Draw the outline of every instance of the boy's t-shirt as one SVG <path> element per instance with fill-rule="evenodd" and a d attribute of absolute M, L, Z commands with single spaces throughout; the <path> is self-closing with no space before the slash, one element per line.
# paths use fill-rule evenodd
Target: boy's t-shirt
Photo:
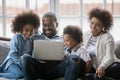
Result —
<path fill-rule="evenodd" d="M 86 50 L 81 44 L 77 44 L 71 51 L 72 52 L 67 51 L 66 54 L 69 55 L 76 55 L 80 58 L 86 62 L 90 60 L 91 60 L 91 59 L 88 52 Z"/>

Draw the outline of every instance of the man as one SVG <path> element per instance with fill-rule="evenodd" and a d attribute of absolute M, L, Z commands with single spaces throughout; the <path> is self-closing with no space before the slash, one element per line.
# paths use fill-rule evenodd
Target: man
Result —
<path fill-rule="evenodd" d="M 62 38 L 61 37 L 57 35 L 57 29 L 58 25 L 57 18 L 55 14 L 51 12 L 48 12 L 44 14 L 42 18 L 42 22 L 43 28 L 42 29 L 43 33 L 41 35 L 35 34 L 33 37 L 34 40 L 38 39 L 47 40 L 62 40 Z"/>
<path fill-rule="evenodd" d="M 24 79 L 27 80 L 37 80 L 37 78 L 46 78 L 46 75 L 51 68 L 55 67 L 56 64 L 57 66 L 57 62 L 52 62 L 51 64 L 51 61 L 43 63 L 43 61 L 39 61 L 35 59 L 30 56 L 26 55 L 25 54 L 22 58 L 22 63 L 23 71 Z M 48 12 L 44 14 L 42 18 L 42 22 L 43 28 L 42 27 L 43 33 L 39 35 L 37 34 L 33 35 L 33 39 L 35 40 L 39 39 L 46 40 L 62 40 L 62 39 L 61 37 L 57 35 L 57 30 L 58 24 L 57 19 L 55 14 L 51 12 Z"/>
<path fill-rule="evenodd" d="M 21 58 L 21 62 L 23 70 L 24 80 L 36 80 L 40 78 L 49 80 L 53 80 L 54 78 L 63 77 L 64 75 L 65 79 L 66 80 L 76 80 L 74 79 L 72 78 L 75 77 L 74 71 L 76 71 L 76 66 L 78 63 L 77 64 L 69 58 L 64 58 L 66 59 L 60 62 L 60 63 L 56 61 L 39 61 L 35 59 L 28 55 L 25 55 Z M 36 39 L 49 40 L 47 41 L 52 40 L 62 40 L 62 38 L 61 37 L 57 35 L 57 28 L 58 24 L 57 19 L 55 15 L 56 14 L 54 14 L 50 12 L 49 12 L 45 14 L 44 14 L 42 19 L 43 25 L 42 23 L 43 27 L 43 33 L 40 35 L 35 35 L 34 34 L 33 39 Z M 66 61 L 70 61 L 68 62 L 72 64 L 66 66 Z M 66 70 L 67 71 L 70 71 L 68 72 L 67 73 L 66 75 Z M 69 75 L 70 74 L 72 75 Z"/>

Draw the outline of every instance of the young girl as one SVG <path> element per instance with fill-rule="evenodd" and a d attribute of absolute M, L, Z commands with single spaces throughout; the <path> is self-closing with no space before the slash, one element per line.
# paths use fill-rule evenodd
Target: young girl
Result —
<path fill-rule="evenodd" d="M 12 22 L 12 32 L 15 33 L 14 37 L 11 39 L 10 44 L 10 49 L 9 53 L 7 57 L 4 61 L 0 66 L 0 77 L 2 77 L 12 79 L 18 79 L 24 76 L 22 74 L 21 63 L 21 56 L 24 56 L 22 55 L 27 54 L 31 56 L 32 55 L 33 45 L 32 47 L 33 43 L 31 37 L 31 36 L 33 33 L 34 29 L 38 29 L 39 25 L 40 25 L 40 21 L 39 16 L 30 10 L 28 11 L 24 11 L 16 16 Z"/>

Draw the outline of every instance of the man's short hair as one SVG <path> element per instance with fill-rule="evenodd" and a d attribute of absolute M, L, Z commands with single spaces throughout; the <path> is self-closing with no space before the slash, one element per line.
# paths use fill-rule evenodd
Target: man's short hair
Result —
<path fill-rule="evenodd" d="M 43 15 L 42 19 L 44 19 L 46 17 L 52 17 L 56 22 L 57 20 L 57 19 L 56 15 L 52 12 L 47 12 Z"/>

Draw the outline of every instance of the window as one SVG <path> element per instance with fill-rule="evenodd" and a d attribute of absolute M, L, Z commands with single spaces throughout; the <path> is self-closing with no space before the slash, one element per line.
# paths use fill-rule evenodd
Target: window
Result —
<path fill-rule="evenodd" d="M 80 25 L 80 0 L 59 0 L 59 21 L 60 19 L 59 28 L 59 34 L 62 35 L 63 29 L 66 25 Z"/>
<path fill-rule="evenodd" d="M 49 0 L 30 0 L 29 10 L 30 9 L 31 9 L 37 12 L 40 17 L 41 18 L 45 12 L 48 12 L 49 10 Z M 41 23 L 43 22 L 41 22 L 40 22 L 40 26 L 39 30 L 41 31 L 42 25 Z M 41 21 L 41 19 L 40 19 L 40 21 Z"/>
<path fill-rule="evenodd" d="M 22 10 L 30 9 L 36 11 L 40 16 L 41 18 L 42 14 L 43 14 L 49 10 L 49 0 L 0 0 L 0 36 L 5 37 L 11 38 L 13 35 L 12 31 L 11 33 L 11 29 L 10 25 L 11 27 L 11 22 L 13 18 L 17 15 L 17 13 L 24 11 Z"/>
<path fill-rule="evenodd" d="M 115 41 L 120 40 L 119 38 L 120 36 L 118 34 L 119 30 L 118 32 L 120 23 L 120 10 L 118 10 L 120 7 L 120 0 L 87 0 L 0 0 L 0 36 L 8 37 L 12 37 L 14 35 L 11 32 L 11 27 L 10 29 L 11 21 L 15 16 L 15 15 L 23 10 L 27 9 L 31 9 L 37 12 L 40 17 L 41 18 L 45 12 L 49 11 L 53 12 L 57 15 L 59 24 L 58 29 L 58 34 L 62 35 L 63 29 L 65 26 L 70 24 L 73 25 L 79 25 L 83 31 L 83 32 L 87 32 L 85 31 L 89 30 L 88 12 L 93 8 L 96 7 L 100 7 L 109 10 L 112 14 L 114 18 L 114 24 L 112 29 L 111 32 L 113 34 Z M 40 27 L 40 31 L 42 26 L 42 24 Z"/>
<path fill-rule="evenodd" d="M 6 25 L 5 23 L 6 27 L 6 32 L 5 30 L 6 34 L 5 32 L 6 37 L 12 37 L 13 35 L 13 33 L 11 32 L 11 28 L 10 25 L 11 27 L 11 23 L 12 19 L 16 16 L 14 15 L 17 15 L 17 13 L 21 12 L 21 11 L 26 9 L 25 5 L 26 7 L 25 3 L 26 4 L 25 0 L 17 0 L 19 1 L 15 0 L 6 0 L 6 10 L 5 8 L 6 12 L 4 13 L 5 15 L 5 19 Z"/>
<path fill-rule="evenodd" d="M 2 20 L 0 17 L 0 36 L 3 36 L 2 32 L 3 34 L 3 31 Z"/>
<path fill-rule="evenodd" d="M 30 7 L 29 8 L 36 11 L 41 17 L 45 12 L 49 11 L 49 0 L 30 0 Z"/>
<path fill-rule="evenodd" d="M 111 31 L 112 34 L 115 40 L 116 41 L 120 40 L 119 30 L 120 20 L 120 9 L 119 11 L 120 5 L 120 0 L 107 0 L 106 3 L 107 1 L 106 9 L 110 11 L 114 17 L 113 26 L 113 27 Z"/>
<path fill-rule="evenodd" d="M 120 32 L 120 29 L 119 31 L 120 27 L 120 18 L 114 18 L 113 27 L 111 31 L 111 33 L 113 36 L 115 40 L 116 41 L 120 40 L 120 34 L 119 36 Z"/>
<path fill-rule="evenodd" d="M 2 14 L 2 10 L 3 12 L 2 7 L 2 0 L 0 0 L 0 17 Z"/>
<path fill-rule="evenodd" d="M 13 17 L 17 14 L 16 13 L 22 12 L 21 11 L 26 9 L 25 5 L 26 7 L 26 3 L 25 0 L 6 0 L 6 16 L 9 17 Z"/>
<path fill-rule="evenodd" d="M 3 32 L 2 19 L 2 10 L 3 12 L 2 7 L 2 0 L 0 0 L 0 36 L 3 36 L 2 32 L 3 34 Z"/>
<path fill-rule="evenodd" d="M 11 31 L 11 22 L 13 18 L 7 18 L 6 21 L 6 37 L 10 38 L 14 35 Z"/>
<path fill-rule="evenodd" d="M 91 0 L 93 1 L 89 0 L 83 0 L 83 16 L 87 16 L 89 12 L 92 8 L 97 7 L 103 8 L 103 0 Z"/>
<path fill-rule="evenodd" d="M 107 4 L 106 9 L 110 11 L 114 16 L 119 16 L 120 18 L 120 10 L 118 10 L 120 7 L 120 0 L 107 0 Z"/>
<path fill-rule="evenodd" d="M 80 3 L 79 5 L 80 1 L 78 0 L 62 0 L 58 1 L 61 3 L 59 3 L 60 11 L 59 9 L 60 15 L 61 16 L 66 16 L 67 17 L 72 16 L 76 17 L 74 16 L 79 16 L 80 14 Z"/>

